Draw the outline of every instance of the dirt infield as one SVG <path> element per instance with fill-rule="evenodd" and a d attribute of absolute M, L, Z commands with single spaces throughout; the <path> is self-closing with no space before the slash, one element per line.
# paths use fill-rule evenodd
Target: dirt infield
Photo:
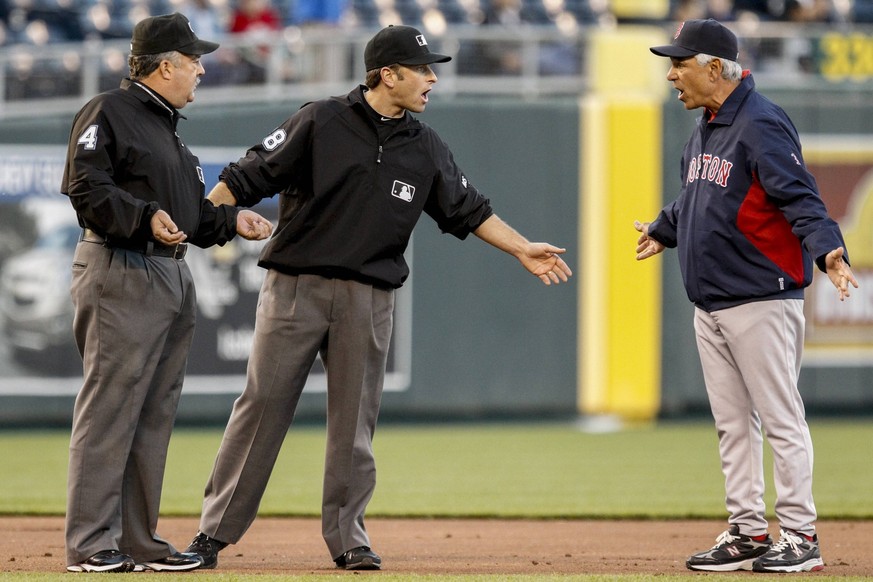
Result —
<path fill-rule="evenodd" d="M 391 519 L 369 517 L 367 524 L 375 550 L 382 554 L 384 570 L 395 573 L 436 574 L 673 574 L 692 573 L 683 566 L 686 555 L 709 547 L 726 524 L 712 521 L 654 521 Z M 336 573 L 320 535 L 320 522 L 316 519 L 259 518 L 241 542 L 221 552 L 219 569 L 211 572 L 234 573 L 318 574 Z M 56 517 L 0 517 L 0 572 L 60 572 L 64 571 L 63 520 Z M 873 522 L 843 521 L 823 521 L 817 525 L 828 575 L 873 575 Z M 161 520 L 158 533 L 182 549 L 197 530 L 196 518 L 169 518 Z"/>

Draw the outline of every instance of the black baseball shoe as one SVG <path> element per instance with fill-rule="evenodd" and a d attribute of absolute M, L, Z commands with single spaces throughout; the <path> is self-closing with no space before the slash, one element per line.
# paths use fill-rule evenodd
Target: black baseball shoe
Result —
<path fill-rule="evenodd" d="M 174 554 L 158 560 L 148 561 L 141 563 L 144 569 L 156 571 L 184 571 L 196 569 L 202 567 L 204 563 L 203 559 L 198 553 L 183 553 L 177 552 Z"/>
<path fill-rule="evenodd" d="M 81 563 L 67 566 L 67 571 L 72 572 L 119 572 L 124 573 L 133 571 L 136 565 L 132 557 L 113 549 L 97 552 Z"/>
<path fill-rule="evenodd" d="M 199 531 L 185 551 L 186 554 L 196 554 L 201 559 L 202 563 L 199 567 L 202 569 L 214 569 L 217 565 L 219 551 L 225 548 L 228 544 L 212 538 Z"/>
<path fill-rule="evenodd" d="M 768 534 L 752 537 L 739 533 L 739 526 L 734 524 L 717 538 L 716 543 L 711 549 L 692 555 L 686 562 L 686 567 L 691 570 L 714 571 L 719 572 L 724 571 L 751 570 L 755 559 L 764 555 L 771 548 L 772 540 Z"/>
<path fill-rule="evenodd" d="M 338 557 L 334 559 L 336 566 L 348 570 L 376 570 L 381 569 L 381 557 L 374 552 L 367 546 L 360 546 L 347 551 Z"/>
<path fill-rule="evenodd" d="M 793 530 L 781 529 L 779 541 L 775 544 L 762 556 L 753 562 L 753 572 L 776 572 L 783 573 L 796 572 L 819 571 L 825 567 L 820 551 L 817 535 L 814 535 L 810 538 Z"/>

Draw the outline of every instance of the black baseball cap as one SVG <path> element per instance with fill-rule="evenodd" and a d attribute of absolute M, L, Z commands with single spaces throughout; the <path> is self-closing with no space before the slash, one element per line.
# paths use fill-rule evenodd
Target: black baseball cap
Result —
<path fill-rule="evenodd" d="M 446 62 L 451 60 L 451 56 L 430 52 L 425 36 L 418 30 L 412 27 L 400 25 L 396 26 L 390 25 L 380 31 L 367 43 L 364 54 L 366 70 L 369 71 L 394 64 L 409 65 L 420 65 Z"/>
<path fill-rule="evenodd" d="M 651 47 L 650 51 L 659 56 L 684 59 L 701 53 L 737 62 L 739 54 L 737 38 L 729 29 L 714 19 L 698 20 L 686 20 L 678 26 L 671 45 Z"/>
<path fill-rule="evenodd" d="M 131 54 L 135 56 L 158 54 L 171 51 L 176 51 L 190 55 L 201 55 L 213 52 L 219 47 L 218 43 L 202 40 L 197 37 L 188 19 L 180 13 L 169 14 L 145 18 L 135 25 L 131 41 Z"/>

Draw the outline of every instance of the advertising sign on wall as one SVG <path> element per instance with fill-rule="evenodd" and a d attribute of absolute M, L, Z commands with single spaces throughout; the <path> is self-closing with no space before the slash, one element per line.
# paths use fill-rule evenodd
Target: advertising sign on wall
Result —
<path fill-rule="evenodd" d="M 853 271 L 860 285 L 859 289 L 850 289 L 851 297 L 843 302 L 839 301 L 837 292 L 825 274 L 817 271 L 813 284 L 806 294 L 807 335 L 804 361 L 805 365 L 868 365 L 873 355 L 873 144 L 868 136 L 808 136 L 804 138 L 804 159 L 816 179 L 821 193 L 831 216 L 841 224 Z"/>
<path fill-rule="evenodd" d="M 64 147 L 0 146 L 0 394 L 74 394 L 81 386 L 81 361 L 72 337 L 73 309 L 69 291 L 72 259 L 81 231 L 69 200 L 59 192 L 65 157 Z M 266 271 L 256 264 L 265 241 L 247 241 L 238 237 L 225 245 L 202 249 L 191 246 L 185 259 L 195 280 L 198 307 L 196 332 L 189 360 L 185 391 L 200 393 L 242 392 L 251 347 L 258 293 Z M 407 284 L 397 297 L 395 325 L 385 390 L 406 390 L 409 384 L 411 297 Z M 197 148 L 208 190 L 214 185 L 223 166 L 240 155 L 241 151 Z M 319 360 L 314 367 L 306 391 L 326 391 L 324 371 Z M 255 209 L 276 224 L 278 197 L 263 200 Z"/>

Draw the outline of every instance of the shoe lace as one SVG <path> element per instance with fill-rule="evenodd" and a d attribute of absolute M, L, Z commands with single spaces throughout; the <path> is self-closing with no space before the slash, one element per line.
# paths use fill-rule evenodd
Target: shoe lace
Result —
<path fill-rule="evenodd" d="M 772 547 L 772 551 L 777 552 L 783 551 L 789 547 L 793 550 L 797 550 L 799 545 L 803 541 L 801 537 L 785 530 L 780 530 L 780 540 Z"/>
<path fill-rule="evenodd" d="M 191 545 L 199 551 L 205 553 L 216 553 L 222 549 L 217 541 L 201 534 L 194 539 Z"/>
<path fill-rule="evenodd" d="M 716 543 L 713 547 L 713 549 L 719 548 L 721 546 L 729 544 L 736 540 L 740 539 L 739 536 L 734 536 L 729 529 L 720 534 L 716 540 Z"/>

